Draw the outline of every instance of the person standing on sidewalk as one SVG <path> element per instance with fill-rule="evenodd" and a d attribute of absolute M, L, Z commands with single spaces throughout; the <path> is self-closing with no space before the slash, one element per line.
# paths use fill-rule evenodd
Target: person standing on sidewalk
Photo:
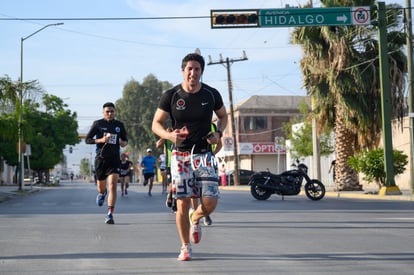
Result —
<path fill-rule="evenodd" d="M 172 152 L 171 167 L 172 182 L 176 189 L 177 204 L 176 223 L 181 243 L 181 247 L 178 260 L 187 261 L 192 259 L 192 250 L 190 242 L 190 236 L 193 243 L 198 243 L 201 239 L 201 227 L 199 223 L 201 218 L 210 215 L 217 206 L 219 195 L 218 178 L 212 153 L 211 144 L 218 144 L 227 125 L 227 113 L 220 93 L 215 89 L 199 81 L 204 71 L 205 62 L 202 56 L 192 52 L 184 57 L 181 64 L 183 79 L 182 83 L 168 90 L 162 95 L 152 123 L 152 131 L 161 138 L 171 140 L 175 147 Z M 201 197 L 201 202 L 195 210 L 190 213 L 191 197 Z M 210 129 L 213 113 L 217 115 L 217 131 L 213 133 Z M 168 118 L 172 120 L 173 131 L 169 132 L 163 127 Z"/>
<path fill-rule="evenodd" d="M 152 149 L 148 147 L 147 151 L 147 155 L 143 158 L 141 162 L 141 166 L 143 169 L 144 182 L 143 183 L 144 186 L 149 185 L 148 194 L 149 197 L 153 196 L 152 195 L 152 190 L 154 178 L 156 170 L 156 159 L 152 154 Z"/>
<path fill-rule="evenodd" d="M 108 207 L 108 212 L 105 221 L 108 224 L 114 224 L 113 214 L 115 207 L 117 195 L 117 184 L 121 160 L 120 159 L 120 146 L 124 147 L 128 144 L 127 133 L 123 123 L 115 119 L 115 106 L 112 102 L 108 102 L 103 105 L 103 119 L 97 120 L 93 122 L 92 126 L 86 136 L 85 140 L 86 144 L 96 144 L 95 173 L 97 181 L 98 196 L 97 194 L 96 202 L 99 206 L 103 206 L 107 193 L 108 195 L 107 203 Z"/>
<path fill-rule="evenodd" d="M 226 186 L 227 184 L 226 166 L 224 163 L 223 163 L 220 168 L 220 176 L 221 184 L 222 186 Z"/>
<path fill-rule="evenodd" d="M 334 159 L 331 163 L 329 168 L 328 173 L 331 173 L 332 170 L 332 174 L 333 184 L 335 187 L 335 191 L 337 188 L 337 187 L 335 183 L 336 172 L 335 169 L 336 160 Z"/>

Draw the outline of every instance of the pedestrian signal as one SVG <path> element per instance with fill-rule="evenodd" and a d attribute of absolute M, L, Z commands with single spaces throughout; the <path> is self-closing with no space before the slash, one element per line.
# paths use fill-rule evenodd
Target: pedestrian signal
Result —
<path fill-rule="evenodd" d="M 251 27 L 259 27 L 259 21 L 258 10 L 211 10 L 211 20 L 212 20 L 211 24 L 212 28 L 230 28 Z"/>

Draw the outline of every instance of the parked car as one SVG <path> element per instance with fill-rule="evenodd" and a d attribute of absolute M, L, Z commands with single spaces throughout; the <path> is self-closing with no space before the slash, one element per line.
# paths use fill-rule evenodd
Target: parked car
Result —
<path fill-rule="evenodd" d="M 239 169 L 239 181 L 240 185 L 246 185 L 249 183 L 250 177 L 256 172 L 254 171 L 242 169 Z M 230 171 L 226 171 L 227 179 L 227 183 L 228 181 L 229 185 L 234 185 L 234 170 L 228 170 Z"/>

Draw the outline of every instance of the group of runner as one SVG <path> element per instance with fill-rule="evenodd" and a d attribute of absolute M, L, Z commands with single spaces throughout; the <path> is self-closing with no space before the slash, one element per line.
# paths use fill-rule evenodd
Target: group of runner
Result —
<path fill-rule="evenodd" d="M 220 93 L 215 89 L 200 81 L 204 71 L 205 63 L 204 58 L 195 52 L 187 55 L 182 59 L 181 66 L 183 81 L 179 84 L 163 93 L 153 119 L 152 130 L 160 139 L 158 146 L 169 146 L 171 155 L 167 155 L 169 149 L 165 150 L 165 175 L 171 175 L 164 183 L 171 183 L 167 195 L 167 206 L 171 205 L 176 211 L 176 225 L 181 244 L 180 252 L 177 260 L 182 261 L 188 261 L 192 259 L 192 250 L 191 243 L 196 244 L 200 242 L 202 234 L 200 220 L 204 218 L 205 224 L 211 224 L 210 215 L 217 206 L 219 195 L 217 165 L 214 154 L 220 149 L 222 134 L 227 125 L 227 113 Z M 114 224 L 113 214 L 116 201 L 117 182 L 121 165 L 120 157 L 120 147 L 125 147 L 128 143 L 127 134 L 123 123 L 115 119 L 115 105 L 109 101 L 103 105 L 103 118 L 94 122 L 86 137 L 86 144 L 96 144 L 96 153 L 95 166 L 98 194 L 95 200 L 99 206 L 103 205 L 107 195 L 108 213 L 104 221 L 108 224 Z M 151 196 L 152 183 L 154 174 L 146 176 L 146 170 L 148 166 L 143 159 L 141 163 L 144 175 L 144 184 L 149 183 L 149 191 L 147 195 Z M 217 117 L 217 125 L 212 126 L 213 114 Z M 124 186 L 123 195 L 127 194 L 127 187 Z M 147 154 L 152 154 L 152 150 L 147 148 Z M 164 128 L 169 121 L 171 128 Z M 163 193 L 168 189 L 163 185 Z M 153 164 L 153 155 L 151 160 Z"/>

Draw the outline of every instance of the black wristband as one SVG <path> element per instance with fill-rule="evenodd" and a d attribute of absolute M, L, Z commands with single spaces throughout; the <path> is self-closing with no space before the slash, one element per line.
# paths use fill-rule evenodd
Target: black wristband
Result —
<path fill-rule="evenodd" d="M 223 135 L 222 131 L 220 130 L 215 131 L 218 133 L 219 133 L 219 134 L 220 139 Z"/>

